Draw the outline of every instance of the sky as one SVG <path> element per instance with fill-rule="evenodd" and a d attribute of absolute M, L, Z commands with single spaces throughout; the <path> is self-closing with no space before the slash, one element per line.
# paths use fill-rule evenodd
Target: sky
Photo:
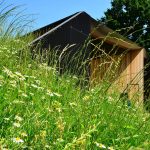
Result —
<path fill-rule="evenodd" d="M 85 11 L 91 16 L 96 19 L 101 18 L 104 14 L 104 10 L 105 12 L 110 6 L 111 0 L 6 0 L 6 4 L 23 5 L 21 9 L 25 9 L 25 14 L 31 14 L 35 20 L 35 21 L 33 24 L 33 29 L 36 29 L 44 26 L 54 22 L 65 17 L 75 13 L 79 11 Z"/>

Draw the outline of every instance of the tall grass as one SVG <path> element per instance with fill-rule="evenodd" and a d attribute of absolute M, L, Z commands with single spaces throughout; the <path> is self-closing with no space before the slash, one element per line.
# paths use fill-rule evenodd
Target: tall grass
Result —
<path fill-rule="evenodd" d="M 37 53 L 33 60 L 30 52 L 30 48 L 26 46 L 32 38 L 8 35 L 4 40 L 3 35 L 0 39 L 0 118 L 0 149 L 12 149 L 16 150 L 23 149 L 35 149 L 39 150 L 44 149 L 67 149 L 107 149 L 111 150 L 116 149 L 120 150 L 133 149 L 150 149 L 150 127 L 149 114 L 142 111 L 133 105 L 129 106 L 120 99 L 119 93 L 114 89 L 110 94 L 107 89 L 112 85 L 108 77 L 115 78 L 113 70 L 111 69 L 102 82 L 96 86 L 92 87 L 86 84 L 87 88 L 85 86 L 81 86 L 85 78 L 87 61 L 81 58 L 81 54 L 74 54 L 73 59 L 68 62 L 71 64 L 78 64 L 74 68 L 67 71 L 69 69 L 65 62 L 61 64 L 59 62 L 65 55 L 65 51 L 69 50 L 70 46 L 65 48 L 59 55 L 47 50 L 43 57 L 41 57 L 41 53 Z M 119 61 L 118 59 L 116 62 L 111 65 L 113 69 L 118 67 Z M 60 76 L 60 67 L 65 71 Z M 79 69 L 77 73 L 72 69 Z M 13 31 L 18 30 L 13 26 Z M 87 42 L 86 47 L 91 43 Z M 107 58 L 112 56 L 107 54 Z M 78 67 L 84 68 L 83 70 Z M 105 55 L 103 50 L 103 55 Z"/>

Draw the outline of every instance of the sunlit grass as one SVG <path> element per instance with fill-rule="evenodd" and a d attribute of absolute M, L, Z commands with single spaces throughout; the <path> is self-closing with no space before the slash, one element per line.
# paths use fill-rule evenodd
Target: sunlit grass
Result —
<path fill-rule="evenodd" d="M 119 97 L 119 93 L 112 91 L 111 94 L 107 92 L 108 82 L 105 82 L 92 88 L 86 89 L 82 86 L 80 86 L 80 81 L 77 76 L 68 74 L 60 75 L 57 68 L 56 64 L 51 65 L 47 65 L 47 63 L 39 63 L 39 61 L 31 59 L 30 49 L 25 46 L 29 43 L 30 39 L 26 38 L 12 37 L 4 40 L 4 38 L 0 38 L 0 149 L 40 149 L 67 149 L 106 149 L 111 150 L 115 149 L 122 150 L 131 149 L 129 150 L 142 149 L 150 149 L 150 125 L 149 114 L 142 111 L 133 105 L 129 107 L 125 104 L 122 101 Z"/>

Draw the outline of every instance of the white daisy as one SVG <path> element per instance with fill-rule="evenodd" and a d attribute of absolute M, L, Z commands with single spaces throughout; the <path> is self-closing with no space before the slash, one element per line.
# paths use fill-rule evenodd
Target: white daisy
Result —
<path fill-rule="evenodd" d="M 12 124 L 16 127 L 20 127 L 20 123 L 13 122 L 15 123 Z"/>
<path fill-rule="evenodd" d="M 23 143 L 25 141 L 23 140 L 18 137 L 16 138 L 11 139 L 14 141 L 12 142 L 19 143 Z"/>
<path fill-rule="evenodd" d="M 20 121 L 24 120 L 19 116 L 17 114 L 15 117 L 15 120 Z"/>

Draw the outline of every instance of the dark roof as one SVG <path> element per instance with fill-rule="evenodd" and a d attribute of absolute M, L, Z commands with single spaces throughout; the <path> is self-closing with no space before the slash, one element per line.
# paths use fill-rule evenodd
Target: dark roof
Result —
<path fill-rule="evenodd" d="M 33 34 L 40 31 L 41 33 L 43 30 L 47 30 L 47 32 L 46 32 L 34 40 L 33 40 L 31 44 L 41 39 L 45 36 L 53 32 L 63 25 L 68 22 L 82 13 L 85 13 L 83 12 L 78 12 L 74 14 L 64 18 L 53 23 L 38 29 L 32 32 Z"/>
<path fill-rule="evenodd" d="M 101 34 L 100 38 L 103 39 L 106 37 L 108 38 L 106 39 L 108 42 L 113 44 L 118 43 L 118 45 L 124 45 L 125 48 L 135 49 L 142 49 L 137 44 L 124 37 L 111 29 L 107 27 L 103 24 L 100 23 L 94 19 L 89 15 L 86 12 L 82 11 L 69 16 L 57 21 L 53 23 L 38 29 L 32 32 L 34 34 L 38 33 L 40 32 L 39 36 L 30 43 L 31 44 L 35 43 L 35 42 L 39 41 L 45 37 L 46 36 L 52 33 L 56 30 L 77 17 L 80 17 L 81 14 L 85 14 L 89 19 L 91 23 L 93 26 L 93 32 L 95 32 L 94 29 Z"/>
<path fill-rule="evenodd" d="M 33 31 L 32 33 L 35 33 L 39 31 L 39 30 L 42 31 L 46 29 L 49 30 L 47 29 L 51 29 L 57 26 L 63 22 L 67 20 L 73 16 L 79 13 L 80 12 L 77 12 L 71 15 L 61 19 L 57 21 L 47 25 L 38 29 Z"/>

